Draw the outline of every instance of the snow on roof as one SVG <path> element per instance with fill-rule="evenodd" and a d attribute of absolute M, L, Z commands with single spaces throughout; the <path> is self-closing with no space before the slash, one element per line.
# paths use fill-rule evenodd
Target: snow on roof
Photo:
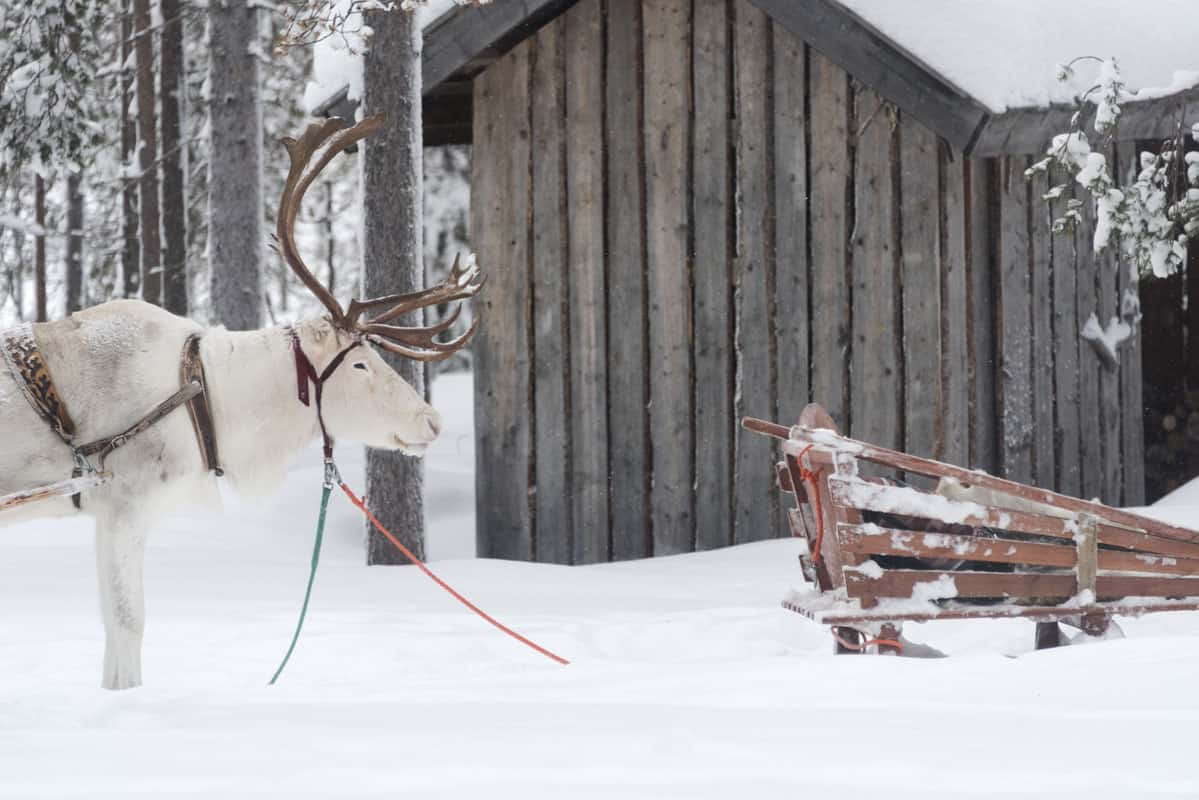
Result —
<path fill-rule="evenodd" d="M 360 99 L 362 87 L 362 53 L 365 45 L 358 33 L 348 33 L 344 36 L 332 36 L 313 45 L 313 62 L 312 75 L 305 87 L 303 105 L 307 113 L 312 113 L 323 103 L 344 88 L 348 88 L 347 97 L 352 100 Z M 426 4 L 416 10 L 422 30 L 453 11 L 459 5 L 453 0 L 427 0 Z M 352 30 L 357 28 L 360 23 L 350 22 L 346 27 Z M 349 6 L 349 0 L 341 0 L 340 7 Z"/>
<path fill-rule="evenodd" d="M 1089 0 L 1084 3 L 1031 0 L 839 0 L 844 5 L 927 66 L 997 113 L 1016 108 L 1047 106 L 1052 103 L 1070 103 L 1091 85 L 1098 69 L 1093 63 L 1080 63 L 1072 80 L 1063 83 L 1056 80 L 1057 65 L 1081 56 L 1116 57 L 1129 90 L 1145 90 L 1143 97 L 1159 97 L 1199 84 L 1199 6 L 1196 0 Z"/>

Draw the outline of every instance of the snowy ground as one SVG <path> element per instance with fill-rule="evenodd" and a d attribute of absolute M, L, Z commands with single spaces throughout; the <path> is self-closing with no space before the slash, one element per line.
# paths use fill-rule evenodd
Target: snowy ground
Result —
<path fill-rule="evenodd" d="M 515 644 L 469 615 L 414 569 L 362 567 L 361 527 L 347 503 L 337 499 L 308 627 L 280 686 L 264 686 L 288 642 L 306 576 L 320 475 L 315 452 L 295 469 L 284 491 L 267 503 L 218 516 L 175 520 L 151 541 L 147 572 L 149 616 L 143 688 L 118 694 L 98 690 L 102 644 L 89 533 L 83 525 L 29 524 L 0 532 L 0 798 L 254 797 L 651 798 L 1045 797 L 1126 798 L 1199 796 L 1199 778 L 1189 762 L 1199 713 L 1199 614 L 1165 614 L 1123 622 L 1127 639 L 1031 654 L 1032 624 L 1018 621 L 944 622 L 908 627 L 908 635 L 950 652 L 946 660 L 832 657 L 826 631 L 777 607 L 797 579 L 794 543 L 781 541 L 653 561 L 572 568 L 454 558 L 473 549 L 469 383 L 461 377 L 441 380 L 436 400 L 454 424 L 430 457 L 433 567 L 491 612 L 575 661 L 562 668 Z M 1197 513 L 1175 503 L 1171 519 L 1199 519 Z M 359 486 L 360 460 L 345 472 Z"/>

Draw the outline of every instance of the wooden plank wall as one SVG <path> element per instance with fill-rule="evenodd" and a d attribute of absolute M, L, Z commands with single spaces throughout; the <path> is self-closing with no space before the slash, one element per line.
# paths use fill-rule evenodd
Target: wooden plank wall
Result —
<path fill-rule="evenodd" d="M 824 403 L 844 430 L 865 439 L 1089 496 L 1136 501 L 1137 467 L 1119 466 L 1139 453 L 1139 352 L 1106 372 L 1076 333 L 1092 310 L 1113 314 L 1129 282 L 1091 257 L 1081 240 L 1050 236 L 1043 178 L 1030 185 L 1022 174 L 1030 159 L 968 160 L 745 0 L 583 0 L 476 78 L 472 216 L 479 256 L 490 274 L 476 350 L 479 553 L 486 556 L 578 563 L 682 552 L 786 535 L 772 480 L 773 447 L 735 425 L 742 414 L 793 422 L 810 399 Z"/>

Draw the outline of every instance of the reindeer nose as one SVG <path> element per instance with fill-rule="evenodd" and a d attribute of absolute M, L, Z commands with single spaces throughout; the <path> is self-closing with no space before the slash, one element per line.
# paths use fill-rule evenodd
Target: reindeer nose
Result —
<path fill-rule="evenodd" d="M 440 435 L 442 428 L 442 419 L 440 413 L 435 410 L 431 410 L 424 415 L 425 423 L 431 435 L 430 439 L 435 439 Z"/>

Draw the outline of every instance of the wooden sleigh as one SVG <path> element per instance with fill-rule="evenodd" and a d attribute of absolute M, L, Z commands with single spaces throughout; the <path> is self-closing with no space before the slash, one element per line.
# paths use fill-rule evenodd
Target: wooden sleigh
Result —
<path fill-rule="evenodd" d="M 792 533 L 809 545 L 799 562 L 814 590 L 785 598 L 784 607 L 833 628 L 836 652 L 900 651 L 902 622 L 942 619 L 1023 617 L 1037 622 L 1036 648 L 1052 647 L 1062 642 L 1058 622 L 1067 621 L 1093 637 L 1105 634 L 1113 616 L 1199 608 L 1199 533 L 1140 515 L 840 436 L 825 409 L 809 404 L 794 428 L 746 417 L 745 429 L 782 440 L 783 459 L 776 468 L 780 489 L 795 501 L 787 516 Z M 904 476 L 902 481 L 866 477 L 860 467 L 873 464 L 872 472 Z"/>

